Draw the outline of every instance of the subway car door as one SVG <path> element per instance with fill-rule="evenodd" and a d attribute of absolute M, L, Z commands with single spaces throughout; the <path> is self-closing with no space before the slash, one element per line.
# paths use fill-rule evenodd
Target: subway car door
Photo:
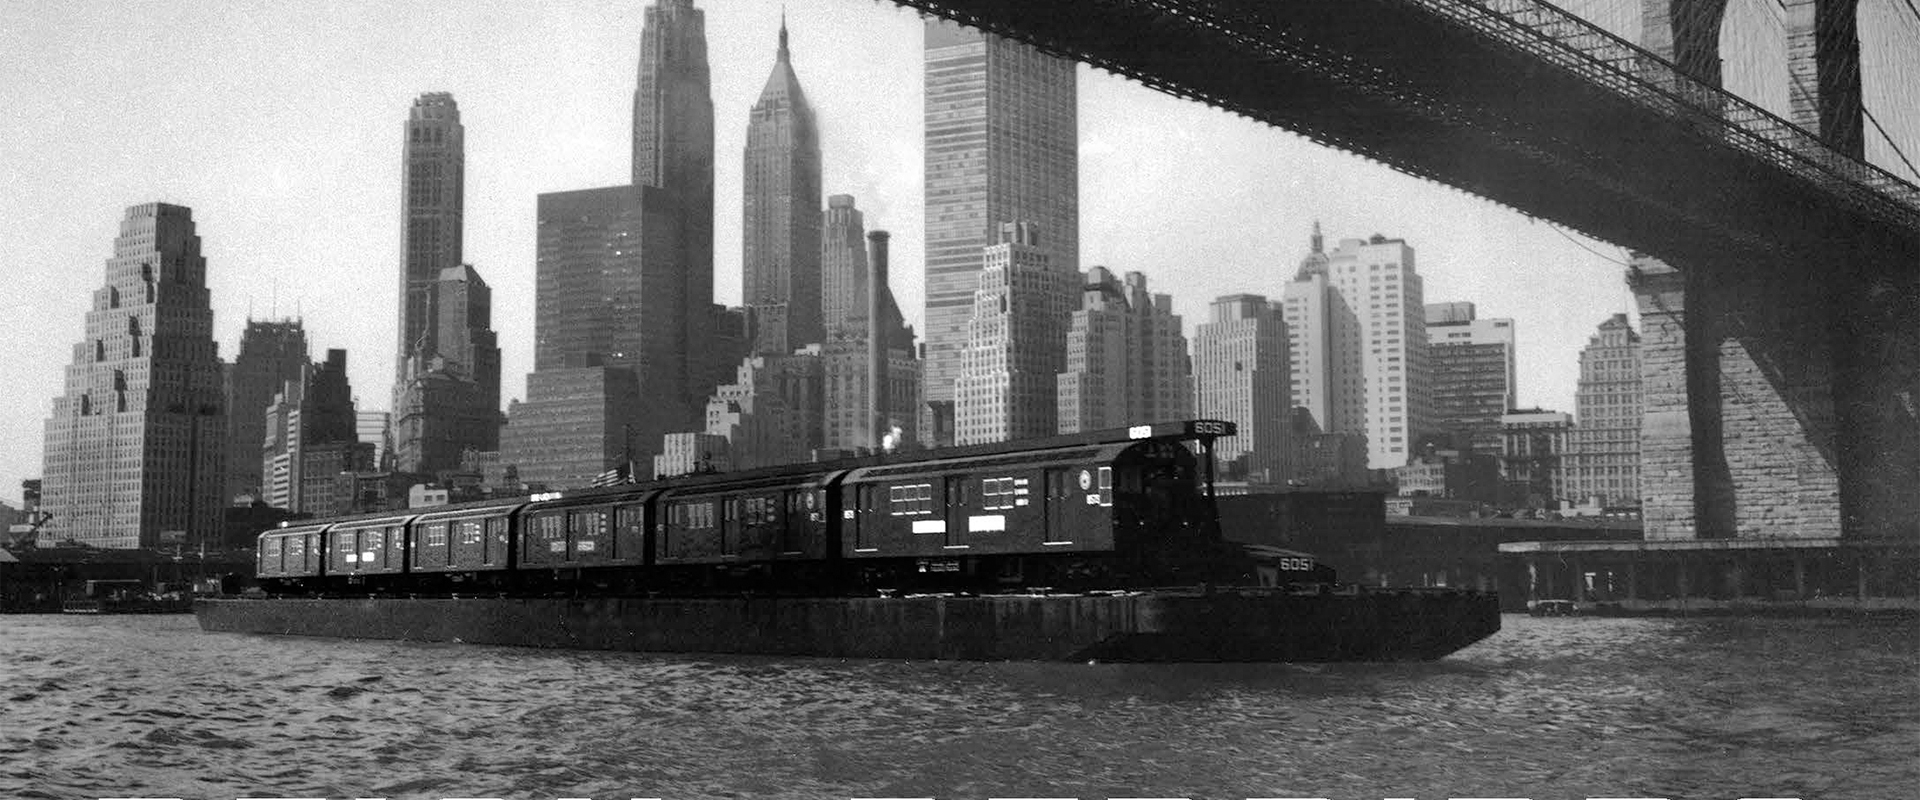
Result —
<path fill-rule="evenodd" d="M 1046 507 L 1044 515 L 1045 530 L 1040 533 L 1042 543 L 1068 542 L 1072 540 L 1070 523 L 1074 510 L 1070 503 L 1076 499 L 1072 473 L 1065 469 L 1048 469 L 1045 473 L 1045 483 L 1044 502 Z"/>
<path fill-rule="evenodd" d="M 967 485 L 970 479 L 966 477 L 950 477 L 945 480 L 945 533 L 942 547 L 951 548 L 968 546 L 964 534 L 968 530 Z"/>

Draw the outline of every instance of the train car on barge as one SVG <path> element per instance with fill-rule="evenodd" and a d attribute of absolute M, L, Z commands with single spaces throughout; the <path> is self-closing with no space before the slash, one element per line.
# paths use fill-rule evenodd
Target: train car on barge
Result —
<path fill-rule="evenodd" d="M 1194 420 L 1038 440 L 666 479 L 647 483 L 295 524 L 260 535 L 258 581 L 275 600 L 211 600 L 198 609 L 205 630 L 477 641 L 552 646 L 895 657 L 1219 659 L 1438 657 L 1498 629 L 1489 597 L 1457 592 L 1397 594 L 1398 624 L 1363 623 L 1386 595 L 1335 592 L 1323 584 L 1255 588 L 1256 562 L 1246 549 L 1222 540 L 1213 499 L 1212 442 L 1235 431 L 1231 422 Z M 1169 591 L 1168 586 L 1245 588 Z"/>

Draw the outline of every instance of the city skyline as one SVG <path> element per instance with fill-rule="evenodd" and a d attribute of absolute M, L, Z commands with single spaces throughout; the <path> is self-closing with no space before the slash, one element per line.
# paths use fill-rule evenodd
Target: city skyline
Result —
<path fill-rule="evenodd" d="M 398 64 L 389 54 L 356 63 L 356 79 L 332 79 L 325 92 L 266 89 L 320 84 L 313 65 L 377 50 L 384 30 L 316 37 L 301 68 L 281 71 L 276 37 L 322 29 L 321 15 L 274 9 L 285 20 L 240 32 L 209 23 L 180 60 L 186 66 L 234 55 L 260 65 L 182 81 L 187 66 L 144 69 L 151 52 L 135 48 L 111 66 L 98 48 L 125 45 L 97 30 L 67 51 L 45 53 L 50 75 L 70 59 L 89 65 L 57 93 L 79 113 L 103 99 L 122 113 L 56 144 L 51 125 L 6 140 L 71 157 L 9 159 L 26 173 L 21 192 L 2 201 L 36 233 L 0 247 L 32 288 L 8 297 L 8 360 L 25 378 L 0 439 L 0 498 L 13 502 L 19 480 L 40 473 L 39 425 L 59 382 L 60 341 L 74 338 L 87 280 L 108 255 L 102 245 L 120 208 L 159 198 L 192 206 L 206 244 L 220 353 L 230 360 L 246 320 L 301 315 L 316 349 L 347 347 L 363 403 L 389 394 L 397 216 L 390 211 L 399 168 L 391 153 L 391 109 L 424 91 L 447 91 L 459 99 L 468 133 L 468 255 L 494 284 L 507 398 L 523 398 L 532 360 L 533 202 L 538 192 L 615 183 L 628 168 L 630 71 L 644 6 L 634 2 L 548 16 L 508 38 L 482 18 L 433 18 L 451 26 L 443 54 Z M 1494 205 L 1082 67 L 1080 73 L 1081 265 L 1144 271 L 1175 290 L 1174 307 L 1191 329 L 1213 297 L 1243 291 L 1279 296 L 1313 219 L 1337 239 L 1383 233 L 1419 248 L 1430 301 L 1467 300 L 1522 323 L 1520 404 L 1571 410 L 1579 349 L 1595 325 L 1629 306 L 1615 250 L 1589 241 L 1584 246 Z M 787 10 L 793 50 L 807 63 L 822 134 L 824 191 L 859 196 L 869 227 L 895 232 L 893 278 L 909 323 L 924 326 L 920 182 L 922 23 L 916 15 L 888 7 L 832 2 Z M 716 153 L 740 152 L 752 99 L 764 85 L 766 44 L 778 34 L 779 8 L 703 5 L 713 67 Z M 738 304 L 740 208 L 723 200 L 715 210 L 715 299 Z M 15 76 L 28 95 L 23 119 L 58 118 L 55 88 L 37 76 Z M 62 25 L 56 18 L 10 31 L 42 51 Z M 717 158 L 715 196 L 739 197 L 740 169 Z M 510 49 L 512 69 L 488 71 L 480 41 Z M 562 64 L 541 48 L 556 37 L 583 48 Z M 169 115 L 180 106 L 229 110 L 225 115 Z M 418 9 L 382 9 L 383 18 L 405 21 Z M 142 142 L 149 158 L 131 157 L 128 141 Z M 252 111 L 245 126 L 230 117 Z"/>

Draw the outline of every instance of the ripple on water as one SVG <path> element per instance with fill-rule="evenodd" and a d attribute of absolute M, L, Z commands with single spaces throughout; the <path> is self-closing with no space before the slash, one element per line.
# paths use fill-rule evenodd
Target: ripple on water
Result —
<path fill-rule="evenodd" d="M 182 796 L 823 797 L 880 796 L 1481 796 L 1742 796 L 1758 791 L 1825 797 L 1910 797 L 1920 778 L 1912 756 L 1920 739 L 1919 627 L 1790 620 L 1543 620 L 1508 616 L 1502 633 L 1436 664 L 1250 665 L 997 664 L 671 656 L 199 634 L 188 618 L 0 618 L 0 656 L 12 683 L 0 754 L 32 762 L 33 770 L 0 769 L 0 797 Z"/>

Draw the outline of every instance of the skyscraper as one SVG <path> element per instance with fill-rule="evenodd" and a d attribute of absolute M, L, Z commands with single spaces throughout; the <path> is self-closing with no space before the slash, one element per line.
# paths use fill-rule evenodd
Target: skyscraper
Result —
<path fill-rule="evenodd" d="M 713 117 L 702 13 L 688 0 L 659 0 L 645 10 L 633 107 L 632 185 L 544 194 L 539 198 L 535 371 L 528 375 L 527 402 L 515 404 L 502 439 L 503 461 L 518 465 L 521 480 L 555 486 L 579 485 L 629 456 L 639 464 L 658 451 L 663 433 L 692 428 L 716 380 L 723 380 L 739 357 L 734 334 L 723 327 L 728 311 L 713 305 Z"/>
<path fill-rule="evenodd" d="M 813 112 L 791 67 L 786 28 L 783 20 L 775 63 L 750 117 L 745 148 L 744 190 L 743 301 L 748 309 L 755 338 L 753 353 L 783 355 L 798 347 L 824 341 L 821 308 L 821 159 Z"/>
<path fill-rule="evenodd" d="M 1642 409 L 1640 339 L 1623 312 L 1601 323 L 1580 356 L 1580 373 L 1575 400 L 1575 425 L 1570 431 L 1567 452 L 1562 461 L 1568 499 L 1581 504 L 1597 498 L 1602 506 L 1640 506 L 1640 444 Z"/>
<path fill-rule="evenodd" d="M 671 194 L 680 227 L 678 260 L 682 338 L 675 343 L 675 351 L 683 354 L 682 401 L 693 407 L 704 402 L 713 374 L 731 375 L 732 354 L 717 358 L 704 347 L 693 353 L 687 343 L 707 341 L 720 309 L 713 307 L 714 127 L 703 13 L 689 0 L 658 0 L 645 10 L 633 112 L 632 186 L 660 188 Z M 688 382 L 689 373 L 700 377 Z"/>
<path fill-rule="evenodd" d="M 1284 310 L 1295 350 L 1292 403 L 1308 408 L 1324 431 L 1366 435 L 1369 469 L 1390 469 L 1406 464 L 1419 436 L 1434 432 L 1422 280 L 1415 270 L 1414 251 L 1403 241 L 1376 234 L 1368 239 L 1346 239 L 1331 254 L 1322 253 L 1317 223 L 1313 237 L 1313 250 L 1286 291 Z"/>
<path fill-rule="evenodd" d="M 262 446 L 266 433 L 266 412 L 274 397 L 288 380 L 297 380 L 309 358 L 307 339 L 299 320 L 259 321 L 248 319 L 235 359 L 226 371 L 228 478 L 223 497 L 227 502 L 242 494 L 261 496 Z"/>
<path fill-rule="evenodd" d="M 187 544 L 218 540 L 225 506 L 227 420 L 222 376 L 206 282 L 206 264 L 188 207 L 150 202 L 128 208 L 106 265 L 105 285 L 94 292 L 86 320 L 86 339 L 73 347 L 73 359 L 65 371 L 65 389 L 46 424 L 41 508 L 52 515 L 40 534 L 47 541 L 76 540 L 95 547 L 125 548 L 158 546 L 166 532 L 184 532 Z"/>
<path fill-rule="evenodd" d="M 1517 406 L 1516 374 L 1516 332 L 1512 318 L 1479 319 L 1471 302 L 1426 304 L 1424 314 L 1429 345 L 1429 363 L 1436 431 L 1448 436 L 1447 446 L 1468 448 L 1475 455 L 1498 457 L 1502 450 L 1501 416 Z"/>
<path fill-rule="evenodd" d="M 822 217 L 820 301 L 823 327 L 830 335 L 844 326 L 856 315 L 864 315 L 865 309 L 861 289 L 867 277 L 868 255 L 863 215 L 851 195 L 837 194 L 828 197 L 827 207 Z"/>
<path fill-rule="evenodd" d="M 1194 395 L 1192 373 L 1180 316 L 1173 314 L 1170 294 L 1149 294 L 1144 274 L 1132 271 L 1119 280 L 1104 266 L 1089 269 L 1081 294 L 1080 308 L 1072 313 L 1067 338 L 1065 371 L 1058 377 L 1058 430 L 1063 434 L 1193 417 Z"/>
<path fill-rule="evenodd" d="M 955 405 L 955 444 L 977 444 L 1051 436 L 1058 432 L 1057 379 L 1066 366 L 1066 339 L 1069 316 L 1080 274 L 1062 269 L 1053 262 L 1039 232 L 1026 223 L 1004 223 L 1000 243 L 984 249 L 968 327 L 968 342 L 961 354 L 961 372 L 952 391 Z"/>
<path fill-rule="evenodd" d="M 1282 313 L 1261 295 L 1241 294 L 1217 298 L 1211 305 L 1209 322 L 1197 326 L 1193 349 L 1193 371 L 1196 416 L 1235 422 L 1239 434 L 1216 441 L 1215 456 L 1222 464 L 1241 461 L 1233 470 L 1260 482 L 1279 484 L 1293 478 L 1291 431 L 1288 409 L 1288 334 Z"/>
<path fill-rule="evenodd" d="M 955 429 L 954 390 L 968 338 L 983 249 L 996 243 L 999 224 L 1011 220 L 1033 222 L 1046 238 L 1051 266 L 1066 273 L 1078 271 L 1077 107 L 1074 63 L 1047 56 L 1027 46 L 943 21 L 929 20 L 925 34 L 925 202 L 926 238 L 924 404 L 919 437 L 930 444 L 949 444 Z"/>
<path fill-rule="evenodd" d="M 464 180 L 464 131 L 454 99 L 447 93 L 426 93 L 416 99 L 405 126 L 400 337 L 392 397 L 395 466 L 402 471 L 427 473 L 458 469 L 461 453 L 468 449 L 493 450 L 498 448 L 500 417 L 499 349 L 490 324 L 490 291 L 473 267 L 462 263 Z"/>
<path fill-rule="evenodd" d="M 424 93 L 415 100 L 403 129 L 403 193 L 400 292 L 400 316 L 396 354 L 396 393 L 405 379 L 408 360 L 422 353 L 435 353 L 435 328 L 431 315 L 431 288 L 445 269 L 461 266 L 463 253 L 464 131 L 454 99 L 448 93 Z"/>

